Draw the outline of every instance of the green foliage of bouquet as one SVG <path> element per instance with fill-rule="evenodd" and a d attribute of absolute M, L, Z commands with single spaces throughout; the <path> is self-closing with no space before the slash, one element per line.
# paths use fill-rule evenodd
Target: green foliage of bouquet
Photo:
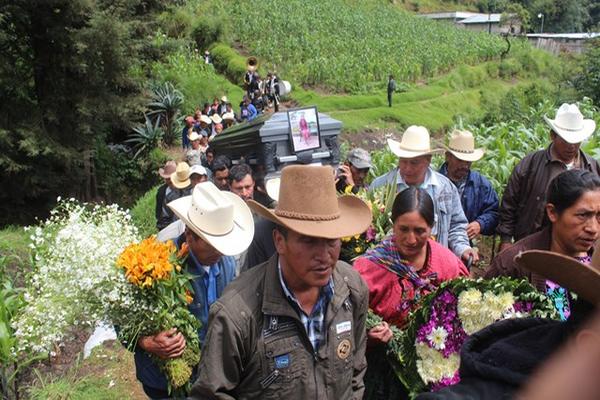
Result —
<path fill-rule="evenodd" d="M 360 256 L 367 250 L 371 248 L 381 241 L 392 228 L 393 224 L 391 220 L 391 210 L 396 194 L 396 185 L 387 185 L 380 188 L 370 191 L 361 190 L 357 196 L 367 203 L 372 212 L 373 217 L 372 223 L 364 234 L 342 238 L 341 259 L 351 261 Z"/>
<path fill-rule="evenodd" d="M 395 336 L 390 350 L 395 356 L 394 364 L 400 365 L 395 370 L 399 378 L 413 396 L 427 390 L 437 390 L 460 381 L 458 369 L 460 361 L 460 349 L 468 337 L 474 333 L 497 321 L 510 318 L 538 317 L 547 318 L 557 318 L 557 313 L 551 301 L 527 282 L 523 280 L 519 281 L 504 277 L 489 280 L 460 278 L 442 283 L 438 289 L 423 298 L 418 309 L 410 314 L 408 323 L 399 336 Z"/>

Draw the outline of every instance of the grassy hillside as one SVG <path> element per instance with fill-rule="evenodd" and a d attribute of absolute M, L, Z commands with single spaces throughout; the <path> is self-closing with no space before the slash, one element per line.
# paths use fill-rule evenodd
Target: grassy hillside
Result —
<path fill-rule="evenodd" d="M 339 92 L 364 93 L 383 88 L 390 73 L 400 80 L 415 80 L 443 73 L 460 64 L 473 64 L 496 57 L 505 49 L 506 45 L 500 38 L 483 33 L 477 34 L 456 28 L 448 24 L 427 20 L 413 15 L 385 1 L 317 0 L 264 0 L 256 3 L 240 0 L 226 0 L 219 2 L 202 2 L 201 13 L 205 19 L 216 18 L 223 22 L 221 35 L 228 42 L 237 44 L 251 54 L 265 61 L 267 69 L 276 69 L 289 79 L 302 84 Z"/>

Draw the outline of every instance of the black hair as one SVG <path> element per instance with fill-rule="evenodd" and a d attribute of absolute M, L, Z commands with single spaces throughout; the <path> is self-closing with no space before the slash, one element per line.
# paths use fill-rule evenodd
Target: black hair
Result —
<path fill-rule="evenodd" d="M 433 227 L 434 223 L 434 208 L 432 199 L 424 189 L 414 187 L 410 186 L 397 194 L 392 207 L 392 221 L 395 222 L 398 217 L 406 213 L 417 211 L 426 222 L 429 227 Z"/>
<path fill-rule="evenodd" d="M 213 154 L 214 155 L 216 154 L 215 149 L 209 147 L 205 152 L 206 154 L 209 153 Z"/>
<path fill-rule="evenodd" d="M 220 171 L 231 168 L 231 162 L 229 158 L 227 156 L 223 155 L 219 155 L 213 160 L 212 169 L 213 172 Z"/>
<path fill-rule="evenodd" d="M 288 228 L 283 226 L 284 225 L 276 224 L 275 225 L 274 229 L 278 231 L 285 239 L 287 239 L 288 233 Z"/>
<path fill-rule="evenodd" d="M 232 183 L 233 181 L 238 182 L 245 178 L 246 174 L 252 176 L 252 170 L 248 164 L 243 163 L 234 166 L 230 169 L 229 176 L 229 182 Z"/>
<path fill-rule="evenodd" d="M 572 206 L 585 193 L 589 191 L 600 190 L 600 177 L 590 171 L 575 169 L 562 172 L 551 181 L 547 190 L 547 203 L 553 204 L 558 214 L 560 214 L 566 209 Z"/>

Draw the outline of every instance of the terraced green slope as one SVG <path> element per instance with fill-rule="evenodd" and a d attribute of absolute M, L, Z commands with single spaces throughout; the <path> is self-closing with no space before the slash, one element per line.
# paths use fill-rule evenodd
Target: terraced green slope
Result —
<path fill-rule="evenodd" d="M 226 26 L 227 42 L 240 44 L 251 54 L 268 61 L 267 69 L 276 68 L 292 80 L 306 85 L 322 87 L 328 90 L 356 93 L 381 89 L 390 73 L 394 74 L 397 80 L 414 80 L 424 77 L 430 77 L 449 70 L 459 64 L 471 64 L 497 57 L 506 46 L 500 37 L 483 33 L 477 34 L 443 23 L 427 20 L 408 13 L 384 1 L 318 0 L 264 0 L 251 2 L 243 0 L 227 0 L 219 2 L 212 2 L 205 15 L 217 16 Z"/>

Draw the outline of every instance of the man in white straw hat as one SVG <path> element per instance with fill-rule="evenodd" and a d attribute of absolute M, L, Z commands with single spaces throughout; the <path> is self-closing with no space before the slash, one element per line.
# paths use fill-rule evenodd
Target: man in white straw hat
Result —
<path fill-rule="evenodd" d="M 170 189 L 165 194 L 165 199 L 164 201 L 165 205 L 181 197 L 188 196 L 191 192 L 190 169 L 189 165 L 185 162 L 181 162 L 177 164 L 174 172 L 170 176 Z M 169 207 L 163 206 L 160 217 L 157 220 L 157 227 L 160 231 L 173 222 L 177 220 L 177 218 L 170 209 Z"/>
<path fill-rule="evenodd" d="M 471 164 L 484 156 L 484 150 L 480 148 L 475 148 L 475 141 L 473 135 L 470 131 L 456 129 L 451 133 L 449 143 L 445 155 L 445 162 L 438 171 L 452 181 L 458 190 L 463 210 L 468 221 L 467 234 L 472 241 L 478 234 L 487 235 L 494 235 L 498 222 L 498 211 L 499 201 L 498 196 L 488 179 L 478 172 L 471 170 Z"/>
<path fill-rule="evenodd" d="M 554 119 L 543 117 L 550 128 L 551 143 L 548 148 L 536 151 L 528 155 L 516 165 L 512 172 L 504 192 L 499 212 L 499 224 L 497 229 L 502 241 L 500 248 L 502 250 L 510 246 L 513 240 L 517 241 L 530 234 L 537 232 L 542 227 L 547 189 L 549 182 L 561 172 L 570 169 L 584 169 L 600 175 L 600 166 L 597 161 L 583 152 L 580 148 L 581 143 L 592 135 L 596 129 L 594 120 L 584 118 L 576 104 L 565 104 L 560 106 Z"/>
<path fill-rule="evenodd" d="M 470 247 L 469 241 L 466 231 L 468 222 L 464 214 L 457 189 L 450 180 L 430 167 L 432 154 L 440 152 L 440 149 L 432 149 L 428 130 L 421 126 L 409 126 L 404 133 L 400 142 L 388 138 L 388 146 L 393 153 L 399 157 L 398 166 L 386 174 L 378 177 L 371 183 L 370 190 L 389 184 L 396 185 L 398 193 L 409 186 L 416 186 L 425 189 L 434 201 L 435 215 L 435 223 L 431 233 L 435 236 L 436 241 L 447 247 L 465 262 L 471 258 L 473 262 L 477 262 L 479 258 L 476 251 Z"/>
<path fill-rule="evenodd" d="M 252 241 L 254 230 L 252 214 L 245 202 L 232 193 L 220 191 L 210 182 L 204 182 L 195 186 L 191 195 L 180 198 L 167 205 L 185 225 L 185 231 L 175 241 L 180 251 L 189 253 L 185 263 L 186 270 L 194 277 L 191 281 L 193 292 L 193 299 L 188 307 L 191 313 L 201 322 L 202 326 L 198 333 L 200 342 L 204 341 L 208 325 L 209 308 L 222 294 L 225 288 L 235 278 L 235 261 L 232 255 L 243 252 Z M 182 353 L 185 347 L 185 338 L 175 329 L 169 329 L 156 335 L 143 337 L 138 340 L 135 353 L 137 376 L 150 398 L 169 398 L 167 382 L 162 372 L 153 362 L 151 355 L 163 358 L 176 357 Z"/>
<path fill-rule="evenodd" d="M 199 374 L 190 394 L 192 399 L 221 398 L 252 399 L 283 398 L 287 400 L 304 399 L 361 399 L 364 391 L 363 376 L 365 371 L 366 321 L 368 302 L 368 288 L 357 272 L 348 265 L 338 261 L 341 246 L 339 238 L 361 233 L 370 225 L 372 216 L 368 206 L 356 196 L 336 196 L 333 171 L 329 166 L 319 167 L 293 165 L 283 168 L 278 203 L 273 211 L 251 200 L 247 203 L 254 211 L 277 224 L 273 236 L 277 253 L 268 261 L 244 273 L 228 287 L 222 297 L 211 307 L 209 327 L 199 368 Z"/>
<path fill-rule="evenodd" d="M 201 134 L 196 131 L 192 131 L 188 136 L 188 138 L 191 144 L 191 149 L 187 150 L 185 157 L 186 162 L 191 166 L 196 165 L 201 165 L 205 163 L 205 152 L 207 148 L 207 135 L 205 131 L 201 131 Z"/>

